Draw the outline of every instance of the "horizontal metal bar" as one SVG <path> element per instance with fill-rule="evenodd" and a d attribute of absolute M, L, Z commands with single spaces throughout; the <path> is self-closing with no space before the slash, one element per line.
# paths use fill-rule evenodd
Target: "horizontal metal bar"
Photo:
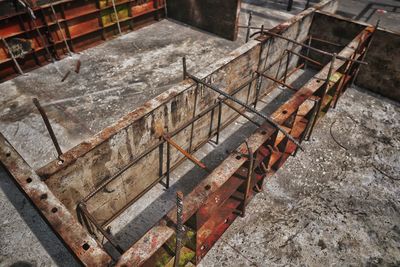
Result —
<path fill-rule="evenodd" d="M 243 112 L 232 105 L 226 101 L 224 101 L 225 106 L 226 105 L 232 109 L 245 118 L 254 124 L 259 127 L 263 126 L 262 125 L 248 116 Z"/>
<path fill-rule="evenodd" d="M 308 61 L 321 67 L 325 66 L 321 63 L 306 56 L 296 52 L 292 50 L 287 49 L 285 50 L 301 58 L 303 58 L 303 59 Z"/>
<path fill-rule="evenodd" d="M 296 91 L 298 90 L 294 88 L 294 87 L 279 80 L 269 76 L 264 73 L 261 73 L 257 71 L 257 73 L 258 73 L 262 76 L 273 81 L 282 85 L 294 91 Z"/>
<path fill-rule="evenodd" d="M 184 156 L 197 165 L 201 168 L 207 170 L 208 170 L 205 164 L 200 161 L 194 157 L 194 156 L 189 153 L 184 149 L 181 147 L 176 143 L 167 135 L 163 135 L 163 138 L 170 144 L 183 154 Z"/>
<path fill-rule="evenodd" d="M 281 35 L 268 30 L 262 30 L 264 31 L 259 31 L 252 34 L 250 37 L 252 37 L 257 34 L 264 33 L 270 35 L 274 37 L 280 38 L 293 43 L 300 46 L 307 48 L 321 54 L 333 57 L 333 53 L 327 52 L 317 48 L 304 44 L 289 38 L 285 37 Z M 354 59 L 348 58 L 341 56 L 337 56 L 337 59 L 339 59 L 347 61 L 351 61 L 359 64 L 368 65 L 368 63 L 367 62 Z"/>
<path fill-rule="evenodd" d="M 249 111 L 261 117 L 267 121 L 275 127 L 280 131 L 290 140 L 298 146 L 303 150 L 303 149 L 298 141 L 292 137 L 289 133 L 278 124 L 270 118 L 252 107 L 251 107 L 227 93 L 221 90 L 215 86 L 211 84 L 209 84 L 194 76 L 188 73 L 187 72 L 187 76 L 196 82 L 204 85 L 218 93 L 238 104 L 244 107 Z"/>

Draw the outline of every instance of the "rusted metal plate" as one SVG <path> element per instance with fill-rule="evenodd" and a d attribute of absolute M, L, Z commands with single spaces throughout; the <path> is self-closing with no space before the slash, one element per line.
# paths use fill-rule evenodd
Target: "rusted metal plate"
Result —
<path fill-rule="evenodd" d="M 164 16 L 165 0 L 127 1 L 115 1 L 115 10 L 110 1 L 96 0 L 81 1 L 77 0 L 66 0 L 64 1 L 20 1 L 26 3 L 25 7 L 17 1 L 1 1 L 5 2 L 15 2 L 15 5 L 0 3 L 0 9 L 4 8 L 9 11 L 4 14 L 0 10 L 0 36 L 7 41 L 17 38 L 23 38 L 32 43 L 32 50 L 28 51 L 23 60 L 19 59 L 17 63 L 13 62 L 11 56 L 4 52 L 4 48 L 0 46 L 0 82 L 11 78 L 18 74 L 16 64 L 18 64 L 25 72 L 50 62 L 49 58 L 60 59 L 70 50 L 77 52 L 103 42 L 107 38 L 112 38 L 119 33 L 118 29 L 124 32 L 138 28 L 150 22 L 155 22 Z"/>
<path fill-rule="evenodd" d="M 108 266 L 111 262 L 111 258 L 102 248 L 75 219 L 65 207 L 54 195 L 49 189 L 10 144 L 0 132 L 0 161 L 16 181 L 20 187 L 27 195 L 50 225 L 55 232 L 61 237 L 64 242 L 74 253 L 83 264 L 87 266 Z"/>

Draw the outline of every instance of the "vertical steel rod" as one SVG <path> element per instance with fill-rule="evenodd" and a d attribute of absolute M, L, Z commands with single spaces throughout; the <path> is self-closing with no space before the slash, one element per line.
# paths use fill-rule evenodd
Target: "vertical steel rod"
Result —
<path fill-rule="evenodd" d="M 218 106 L 218 116 L 217 127 L 216 144 L 220 143 L 219 142 L 220 131 L 222 116 L 222 103 L 223 102 L 219 101 Z"/>
<path fill-rule="evenodd" d="M 171 159 L 170 146 L 169 142 L 167 142 L 167 154 L 166 171 L 166 189 L 170 188 L 169 187 L 170 181 L 170 163 Z"/>
<path fill-rule="evenodd" d="M 115 0 L 112 0 L 113 9 L 116 17 L 117 25 L 118 26 L 119 34 L 122 34 L 122 32 L 119 19 L 115 3 Z"/>
<path fill-rule="evenodd" d="M 310 58 L 310 48 L 308 47 L 311 47 L 312 41 L 312 35 L 310 35 L 308 41 L 307 45 L 308 45 L 306 52 L 306 57 L 309 58 Z M 305 65 L 305 70 L 308 66 L 308 63 L 306 60 Z"/>
<path fill-rule="evenodd" d="M 249 15 L 248 23 L 247 27 L 246 40 L 246 44 L 249 40 L 250 36 L 251 25 L 252 17 L 252 12 L 250 12 Z"/>
<path fill-rule="evenodd" d="M 326 84 L 323 90 L 321 98 L 319 102 L 317 102 L 317 112 L 313 121 L 309 133 L 309 137 L 307 138 L 311 138 L 310 137 L 318 119 L 320 113 L 323 107 L 323 104 L 325 97 L 326 94 L 329 89 L 330 85 L 330 81 L 333 70 L 334 65 L 336 60 L 336 53 L 334 53 L 327 76 L 326 80 Z"/>
<path fill-rule="evenodd" d="M 33 98 L 33 102 L 41 115 L 46 127 L 48 131 L 52 141 L 56 149 L 58 154 L 58 157 L 61 161 L 61 156 L 63 153 L 60 147 L 52 127 L 44 110 L 40 104 L 37 98 Z"/>
<path fill-rule="evenodd" d="M 241 213 L 241 217 L 244 217 L 245 215 L 247 200 L 248 199 L 250 190 L 251 182 L 253 174 L 254 156 L 252 151 L 247 142 L 246 141 L 246 145 L 248 150 L 248 161 L 249 159 L 248 173 L 246 179 L 246 183 L 243 201 L 242 211 Z"/>
<path fill-rule="evenodd" d="M 183 80 L 185 80 L 187 76 L 187 67 L 186 62 L 186 58 L 185 55 L 182 59 L 183 71 Z"/>
<path fill-rule="evenodd" d="M 66 39 L 66 37 L 64 33 L 57 17 L 57 15 L 55 11 L 54 7 L 52 3 L 50 3 L 50 5 L 52 12 L 54 16 L 59 29 L 61 34 L 66 47 L 70 56 L 72 55 L 72 53 L 69 47 L 69 45 Z"/>
<path fill-rule="evenodd" d="M 285 67 L 284 77 L 283 82 L 286 83 L 288 70 L 290 61 L 290 54 L 291 53 L 287 52 L 287 59 Z"/>
<path fill-rule="evenodd" d="M 98 224 L 93 216 L 88 211 L 85 203 L 81 202 L 79 205 L 79 207 L 83 212 L 88 219 L 92 222 L 101 233 L 111 244 L 120 254 L 123 254 L 124 252 L 123 250 L 114 239 L 114 237 L 113 237 L 109 234 Z"/>
<path fill-rule="evenodd" d="M 175 250 L 174 267 L 178 267 L 179 266 L 181 247 L 182 249 L 182 242 L 184 230 L 183 223 L 183 193 L 179 190 L 176 194 L 177 217 L 176 230 L 176 239 Z"/>
<path fill-rule="evenodd" d="M 378 20 L 376 24 L 373 32 L 368 43 L 367 47 L 361 59 L 361 61 L 364 61 L 368 52 L 372 42 L 375 34 L 378 29 L 380 22 L 380 20 Z M 354 84 L 358 76 L 360 68 L 358 65 L 355 73 L 352 79 L 352 86 L 354 86 Z"/>
<path fill-rule="evenodd" d="M 199 85 L 197 83 L 195 90 L 194 106 L 193 111 L 192 118 L 195 118 L 196 114 L 197 105 L 198 93 L 198 89 Z M 188 151 L 191 152 L 192 150 L 193 137 L 194 131 L 194 126 L 195 122 L 194 121 L 191 125 L 191 129 L 189 142 L 189 146 Z"/>

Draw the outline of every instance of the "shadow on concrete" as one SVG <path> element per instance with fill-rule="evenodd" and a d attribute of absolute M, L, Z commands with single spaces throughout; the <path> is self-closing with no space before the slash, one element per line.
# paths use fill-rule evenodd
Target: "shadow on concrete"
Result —
<path fill-rule="evenodd" d="M 24 195 L 16 184 L 14 180 L 0 163 L 0 188 L 18 212 L 21 217 L 26 224 L 26 226 L 18 226 L 18 229 L 23 232 L 30 230 L 37 238 L 42 246 L 53 260 L 58 266 L 81 266 L 78 262 L 56 235 L 34 207 L 28 198 Z M 18 249 L 23 249 L 16 238 L 16 240 L 7 240 L 5 243 L 13 247 L 17 254 Z M 11 266 L 28 266 L 26 262 L 16 262 Z M 0 200 L 5 205 L 6 200 Z M 7 216 L 7 214 L 3 214 L 3 216 Z M 19 233 L 25 236 L 23 233 Z"/>

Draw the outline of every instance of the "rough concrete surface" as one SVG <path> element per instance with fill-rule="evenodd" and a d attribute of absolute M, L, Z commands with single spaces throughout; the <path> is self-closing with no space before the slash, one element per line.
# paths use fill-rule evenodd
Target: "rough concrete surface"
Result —
<path fill-rule="evenodd" d="M 398 104 L 359 89 L 351 89 L 342 97 L 337 109 L 330 112 L 316 128 L 312 142 L 305 143 L 306 151 L 289 160 L 283 169 L 268 181 L 263 192 L 254 198 L 248 208 L 248 217 L 238 219 L 203 260 L 201 266 L 278 266 L 289 265 L 319 266 L 323 265 L 344 266 L 400 265 L 400 255 L 399 148 L 400 137 L 399 128 L 400 109 Z M 243 43 L 245 30 L 240 30 L 238 41 L 234 43 L 171 21 L 165 20 L 126 35 L 39 69 L 0 85 L 0 130 L 35 169 L 55 158 L 55 151 L 42 122 L 31 101 L 31 97 L 38 97 L 46 109 L 63 149 L 69 149 L 149 99 L 167 89 L 182 78 L 180 56 L 187 55 L 189 70 L 196 71 L 222 57 Z M 75 266 L 76 261 L 44 222 L 4 170 L 0 168 L 0 266 Z M 247 0 L 243 2 L 240 24 L 246 25 L 249 10 L 253 10 L 253 25 L 263 24 L 268 28 L 288 19 L 303 9 L 305 1 L 296 1 L 290 15 L 286 11 L 286 0 L 272 1 Z M 340 7 L 342 14 L 355 17 L 370 1 L 343 1 Z M 398 30 L 397 9 L 383 15 L 382 26 Z M 74 69 L 77 59 L 83 61 L 80 74 L 72 72 L 65 82 L 61 82 L 61 74 Z M 346 148 L 341 148 L 332 138 L 331 133 Z M 378 1 L 384 3 L 399 5 L 399 1 Z"/>
<path fill-rule="evenodd" d="M 309 142 L 304 142 L 305 151 L 289 159 L 283 168 L 267 181 L 263 192 L 257 195 L 247 207 L 248 216 L 236 220 L 201 263 L 201 266 L 384 266 L 400 266 L 400 260 L 400 132 L 400 105 L 360 89 L 349 89 L 339 102 L 337 109 L 329 112 L 319 124 Z"/>

